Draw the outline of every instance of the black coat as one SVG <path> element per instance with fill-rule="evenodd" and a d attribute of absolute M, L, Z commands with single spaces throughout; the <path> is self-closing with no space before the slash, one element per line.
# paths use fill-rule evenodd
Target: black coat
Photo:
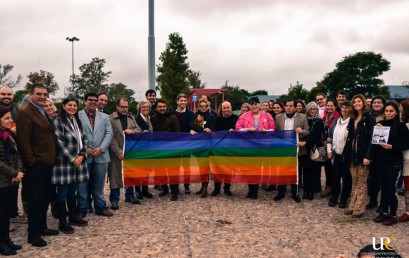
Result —
<path fill-rule="evenodd" d="M 375 125 L 375 119 L 370 112 L 365 112 L 362 116 L 361 120 L 359 121 L 356 130 L 354 127 L 355 119 L 351 118 L 347 127 L 348 129 L 348 137 L 344 148 L 343 155 L 351 158 L 354 165 L 363 165 L 363 159 L 365 158 L 371 161 L 372 157 L 372 146 L 371 141 L 372 139 L 373 129 Z M 355 141 L 357 145 L 356 151 L 353 145 Z"/>

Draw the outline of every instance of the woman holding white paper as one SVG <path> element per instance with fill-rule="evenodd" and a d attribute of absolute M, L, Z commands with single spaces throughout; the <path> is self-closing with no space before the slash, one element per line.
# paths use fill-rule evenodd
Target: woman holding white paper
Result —
<path fill-rule="evenodd" d="M 397 223 L 398 221 L 396 214 L 398 203 L 396 193 L 396 185 L 401 169 L 402 171 L 403 151 L 409 148 L 409 131 L 405 124 L 399 121 L 399 108 L 394 102 L 390 102 L 385 105 L 385 120 L 379 122 L 376 126 L 381 126 L 390 127 L 387 143 L 377 145 L 373 145 L 374 157 L 377 160 L 375 170 L 378 175 L 379 181 L 381 185 L 381 211 L 378 216 L 374 218 L 374 222 L 389 226 Z"/>

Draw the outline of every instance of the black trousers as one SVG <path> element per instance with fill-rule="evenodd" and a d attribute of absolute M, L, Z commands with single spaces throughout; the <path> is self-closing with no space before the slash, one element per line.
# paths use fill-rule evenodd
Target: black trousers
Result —
<path fill-rule="evenodd" d="M 10 218 L 13 218 L 18 216 L 19 215 L 18 210 L 18 196 L 19 184 L 18 184 L 10 187 L 11 195 L 10 197 L 11 201 L 10 214 Z"/>
<path fill-rule="evenodd" d="M 39 236 L 43 230 L 47 228 L 46 219 L 50 196 L 50 194 L 52 166 L 47 166 L 39 162 L 35 162 L 31 167 L 27 169 L 25 174 L 28 206 L 28 232 L 29 236 Z"/>
<path fill-rule="evenodd" d="M 328 161 L 324 162 L 324 166 L 326 181 L 326 186 L 331 187 L 332 183 L 333 170 L 333 166 L 331 162 L 331 160 L 326 160 Z"/>
<path fill-rule="evenodd" d="M 304 193 L 309 193 L 313 194 L 315 193 L 315 189 L 318 187 L 317 182 L 319 179 L 321 168 L 321 164 L 323 163 L 316 162 L 309 160 L 303 169 L 304 171 L 304 183 L 303 190 L 304 188 Z"/>
<path fill-rule="evenodd" d="M 334 159 L 333 174 L 331 190 L 331 199 L 338 202 L 339 195 L 341 195 L 340 202 L 345 203 L 347 202 L 351 192 L 352 186 L 352 179 L 350 171 L 350 166 L 344 160 L 342 155 L 337 154 L 333 151 Z M 342 180 L 342 189 L 341 186 L 341 178 Z"/>
<path fill-rule="evenodd" d="M 10 187 L 6 187 L 0 188 L 0 243 L 10 238 L 9 237 L 10 214 L 12 208 L 13 202 L 12 197 L 14 185 Z"/>
<path fill-rule="evenodd" d="M 378 176 L 381 188 L 381 211 L 392 216 L 396 216 L 396 213 L 398 205 L 398 200 L 396 194 L 396 187 L 399 176 L 402 169 L 402 161 L 389 161 L 385 162 L 377 162 L 377 168 Z"/>
<path fill-rule="evenodd" d="M 219 191 L 220 191 L 221 187 L 221 184 L 223 183 L 219 182 L 214 182 L 214 190 Z M 231 185 L 230 183 L 224 183 L 224 187 L 222 188 L 226 191 L 227 189 L 229 192 Z"/>
<path fill-rule="evenodd" d="M 378 178 L 379 176 L 377 170 L 377 168 L 378 164 L 376 163 L 383 162 L 376 159 L 375 158 L 372 162 L 372 165 L 370 166 L 368 178 L 368 194 L 370 198 L 370 202 L 376 204 L 378 203 L 378 196 L 380 189 L 380 183 Z"/>

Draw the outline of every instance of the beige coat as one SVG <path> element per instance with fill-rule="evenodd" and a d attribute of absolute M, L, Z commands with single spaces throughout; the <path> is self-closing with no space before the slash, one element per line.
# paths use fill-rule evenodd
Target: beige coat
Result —
<path fill-rule="evenodd" d="M 111 144 L 109 148 L 109 151 L 111 159 L 108 170 L 108 176 L 110 184 L 110 189 L 121 188 L 123 187 L 122 165 L 122 161 L 120 160 L 118 156 L 123 153 L 124 143 L 124 135 L 121 123 L 117 112 L 115 112 L 109 116 L 112 125 L 113 131 L 113 136 Z M 132 130 L 132 133 L 142 132 L 141 128 L 137 124 L 133 114 L 129 112 L 127 116 L 127 121 L 128 129 Z"/>
<path fill-rule="evenodd" d="M 304 131 L 299 135 L 299 139 L 303 136 L 309 135 L 309 130 L 308 119 L 306 115 L 301 113 L 296 113 L 294 120 L 294 131 L 297 127 L 301 127 Z M 280 114 L 276 115 L 275 119 L 276 131 L 283 130 L 284 130 L 285 120 L 286 117 L 284 112 Z M 307 154 L 307 151 L 305 146 L 299 148 L 299 152 L 298 154 L 299 156 Z"/>

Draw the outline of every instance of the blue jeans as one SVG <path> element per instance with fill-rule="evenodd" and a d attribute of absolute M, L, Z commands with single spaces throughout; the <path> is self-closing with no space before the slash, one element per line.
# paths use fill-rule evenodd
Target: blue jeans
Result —
<path fill-rule="evenodd" d="M 76 194 L 76 184 L 74 183 L 70 184 L 57 185 L 57 191 L 56 202 L 61 203 L 65 203 L 66 201 L 66 199 L 74 199 Z"/>
<path fill-rule="evenodd" d="M 90 180 L 89 181 L 92 191 L 92 196 L 94 200 L 94 206 L 96 214 L 101 214 L 106 208 L 106 202 L 104 196 L 104 187 L 107 174 L 108 163 L 97 163 L 93 160 L 92 162 L 87 164 L 89 175 Z M 83 182 L 78 184 L 78 205 L 80 213 L 86 215 L 88 208 L 88 182 Z"/>
<path fill-rule="evenodd" d="M 114 202 L 118 203 L 119 202 L 120 194 L 120 188 L 116 188 L 114 189 L 110 189 L 110 195 L 109 197 L 111 205 Z"/>

